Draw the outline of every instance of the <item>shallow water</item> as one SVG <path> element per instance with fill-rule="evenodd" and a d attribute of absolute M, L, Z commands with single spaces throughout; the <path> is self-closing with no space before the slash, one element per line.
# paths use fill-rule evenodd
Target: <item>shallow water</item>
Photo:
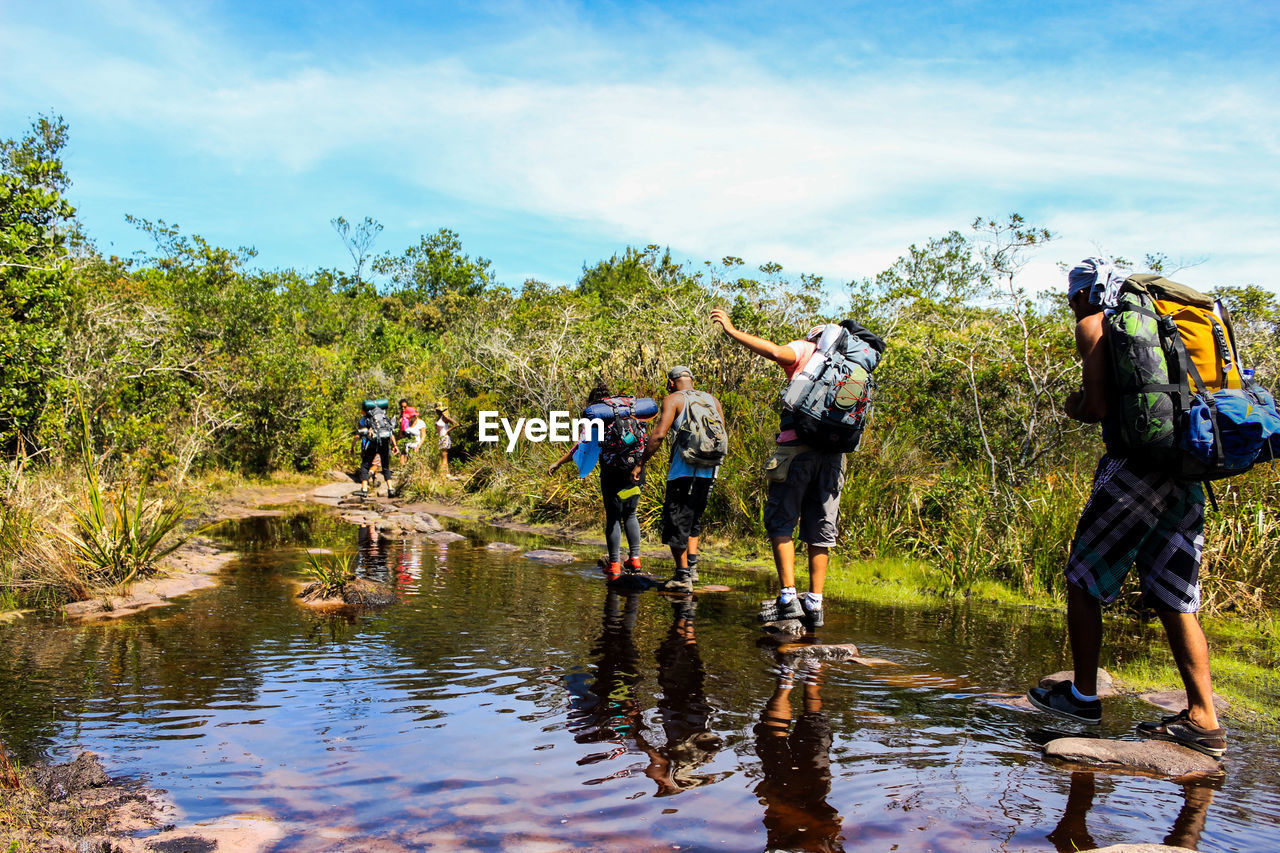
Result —
<path fill-rule="evenodd" d="M 1162 840 L 1205 851 L 1277 849 L 1280 802 L 1274 771 L 1280 750 L 1268 735 L 1235 730 L 1225 778 L 1196 786 L 1131 776 L 1069 772 L 1043 762 L 1037 748 L 1050 719 L 1001 706 L 993 694 L 1019 692 L 1042 674 L 1067 665 L 1061 615 L 951 604 L 929 609 L 830 604 L 823 642 L 848 642 L 897 666 L 868 668 L 845 662 L 789 672 L 758 641 L 753 612 L 765 589 L 762 575 L 705 571 L 703 580 L 730 584 L 734 591 L 697 596 L 696 607 L 654 593 L 614 594 L 605 590 L 588 554 L 571 566 L 547 566 L 482 548 L 496 538 L 537 548 L 534 541 L 478 527 L 450 545 L 388 539 L 311 511 L 284 518 L 254 519 L 223 527 L 223 536 L 246 554 L 225 570 L 222 584 L 160 608 L 108 623 L 74 626 L 29 622 L 0 626 L 0 737 L 23 758 L 43 753 L 62 761 L 87 748 L 101 753 L 108 768 L 164 787 L 192 821 L 243 812 L 269 813 L 297 829 L 274 850 L 559 849 L 1053 851 Z M 307 545 L 358 549 L 361 572 L 396 584 L 403 601 L 379 613 L 325 616 L 294 603 Z M 1153 710 L 1127 698 L 1106 701 L 1102 735 L 1124 737 Z"/>

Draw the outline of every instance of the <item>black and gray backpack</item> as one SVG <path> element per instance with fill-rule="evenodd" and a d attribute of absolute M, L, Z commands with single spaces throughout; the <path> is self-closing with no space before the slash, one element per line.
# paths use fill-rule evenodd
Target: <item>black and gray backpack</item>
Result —
<path fill-rule="evenodd" d="M 875 385 L 872 373 L 878 365 L 886 344 L 882 339 L 851 319 L 825 326 L 817 342 L 817 350 L 804 367 L 783 390 L 782 403 L 792 416 L 797 435 L 803 444 L 824 452 L 851 452 L 858 447 L 871 411 Z"/>

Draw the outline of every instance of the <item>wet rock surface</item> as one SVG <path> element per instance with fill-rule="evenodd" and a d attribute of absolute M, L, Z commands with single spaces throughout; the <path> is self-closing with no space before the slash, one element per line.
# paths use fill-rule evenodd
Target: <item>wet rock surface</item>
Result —
<path fill-rule="evenodd" d="M 1174 778 L 1215 774 L 1222 768 L 1218 761 L 1197 751 L 1171 742 L 1157 740 L 1125 741 L 1097 738 L 1066 737 L 1049 741 L 1043 749 L 1046 758 L 1077 766 Z"/>
<path fill-rule="evenodd" d="M 485 550 L 507 553 L 512 553 L 521 550 L 521 547 L 512 543 L 500 542 L 492 542 L 485 546 Z"/>
<path fill-rule="evenodd" d="M 1147 692 L 1138 695 L 1142 700 L 1171 713 L 1176 713 L 1189 706 L 1185 690 L 1171 690 L 1169 691 Z M 1228 710 L 1231 704 L 1215 693 L 1212 698 L 1216 710 L 1220 715 Z"/>
<path fill-rule="evenodd" d="M 557 549 L 536 549 L 523 554 L 524 558 L 540 562 L 551 564 L 565 564 L 573 562 L 577 559 L 574 554 L 568 551 Z"/>
<path fill-rule="evenodd" d="M 427 534 L 427 539 L 438 544 L 444 544 L 467 539 L 462 535 L 451 531 L 443 530 L 438 532 Z"/>

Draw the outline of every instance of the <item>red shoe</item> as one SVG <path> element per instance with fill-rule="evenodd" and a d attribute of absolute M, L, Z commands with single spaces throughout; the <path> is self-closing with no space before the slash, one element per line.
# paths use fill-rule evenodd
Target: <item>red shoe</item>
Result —
<path fill-rule="evenodd" d="M 618 579 L 621 574 L 622 565 L 617 562 L 608 562 L 601 560 L 599 564 L 607 582 Z"/>
<path fill-rule="evenodd" d="M 623 565 L 629 573 L 639 573 L 641 570 L 641 562 L 639 557 L 630 557 Z"/>

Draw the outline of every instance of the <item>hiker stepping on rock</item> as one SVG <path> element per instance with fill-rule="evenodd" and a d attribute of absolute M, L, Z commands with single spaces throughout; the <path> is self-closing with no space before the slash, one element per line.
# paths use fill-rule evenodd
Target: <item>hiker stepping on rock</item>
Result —
<path fill-rule="evenodd" d="M 858 447 L 870 410 L 870 399 L 874 385 L 870 376 L 886 346 L 882 340 L 852 320 L 816 327 L 804 338 L 782 345 L 737 329 L 724 309 L 712 310 L 710 319 L 741 346 L 778 364 L 788 377 L 775 451 L 764 467 L 770 490 L 763 515 L 781 587 L 778 599 L 765 602 L 759 615 L 760 622 L 800 619 L 810 630 L 823 625 L 823 590 L 830 548 L 837 542 L 839 500 L 845 477 L 845 455 Z M 810 590 L 802 597 L 796 595 L 793 536 L 798 521 L 801 540 L 807 544 Z"/>
<path fill-rule="evenodd" d="M 719 401 L 709 393 L 695 389 L 691 370 L 683 365 L 669 369 L 667 376 L 667 395 L 663 401 L 659 420 L 649 436 L 648 445 L 633 475 L 638 479 L 642 469 L 670 432 L 674 430 L 662 515 L 662 539 L 670 547 L 675 565 L 674 576 L 663 584 L 662 590 L 672 592 L 690 592 L 697 580 L 698 548 L 702 517 L 720 465 L 727 453 L 728 445 L 723 410 Z"/>
<path fill-rule="evenodd" d="M 1073 680 L 1029 690 L 1028 699 L 1038 709 L 1094 726 L 1102 720 L 1096 682 L 1102 631 L 1101 605 L 1115 600 L 1130 569 L 1137 564 L 1144 603 L 1159 614 L 1186 690 L 1188 707 L 1180 713 L 1137 725 L 1138 734 L 1180 743 L 1216 758 L 1224 753 L 1228 742 L 1214 710 L 1208 645 L 1197 616 L 1200 602 L 1199 570 L 1202 556 L 1205 497 L 1201 483 L 1174 478 L 1172 464 L 1152 465 L 1134 442 L 1125 440 L 1124 409 L 1116 378 L 1129 369 L 1112 350 L 1111 320 L 1131 279 L 1098 259 L 1089 259 L 1069 271 L 1068 302 L 1076 318 L 1075 341 L 1082 364 L 1082 385 L 1063 403 L 1066 415 L 1085 423 L 1101 422 L 1106 452 L 1098 462 L 1091 493 L 1079 521 L 1066 564 L 1068 633 L 1074 669 Z"/>

